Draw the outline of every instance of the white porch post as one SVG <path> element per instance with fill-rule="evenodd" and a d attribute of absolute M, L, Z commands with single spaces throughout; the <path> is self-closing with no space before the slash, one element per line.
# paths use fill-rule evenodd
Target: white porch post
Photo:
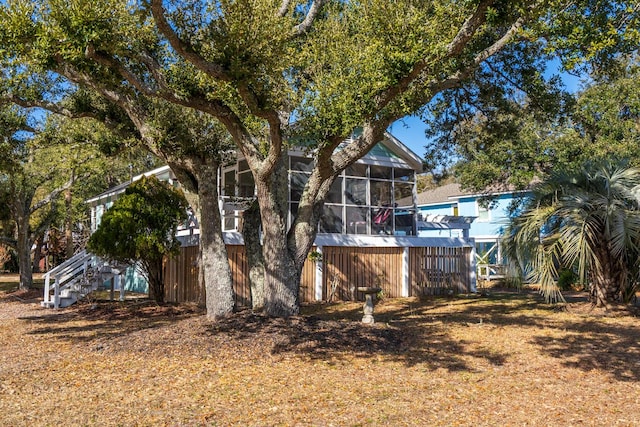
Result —
<path fill-rule="evenodd" d="M 48 304 L 51 300 L 50 299 L 50 277 L 51 275 L 49 271 L 45 276 L 44 292 L 43 299 L 44 304 L 47 305 L 47 309 L 48 307 L 49 309 Z"/>
<path fill-rule="evenodd" d="M 404 246 L 403 250 L 402 261 L 402 292 L 401 297 L 408 297 L 410 292 L 409 273 L 409 247 Z"/>
<path fill-rule="evenodd" d="M 323 293 L 323 262 L 321 257 L 316 263 L 315 280 L 315 301 L 322 301 Z M 315 250 L 322 255 L 323 248 L 319 245 Z"/>
<path fill-rule="evenodd" d="M 59 308 L 60 300 L 60 285 L 58 277 L 55 277 L 54 286 L 54 308 L 57 309 Z"/>
<path fill-rule="evenodd" d="M 475 239 L 471 238 L 467 240 L 470 243 L 471 247 L 469 263 L 470 266 L 469 271 L 470 292 L 474 293 L 477 292 L 477 277 L 476 273 L 477 267 Z"/>
<path fill-rule="evenodd" d="M 115 286 L 115 287 L 119 289 L 119 301 L 124 301 L 125 299 L 125 287 L 121 280 L 121 276 L 119 272 L 114 276 Z"/>

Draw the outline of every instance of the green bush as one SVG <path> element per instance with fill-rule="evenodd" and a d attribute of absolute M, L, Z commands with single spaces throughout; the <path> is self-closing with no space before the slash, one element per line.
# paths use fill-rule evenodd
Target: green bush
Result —
<path fill-rule="evenodd" d="M 557 283 L 558 288 L 561 290 L 572 290 L 572 285 L 576 282 L 577 278 L 576 274 L 570 269 L 562 269 L 559 273 Z"/>
<path fill-rule="evenodd" d="M 175 189 L 153 177 L 148 177 L 135 182 L 116 200 L 111 208 L 104 213 L 100 225 L 88 242 L 88 249 L 96 254 L 109 260 L 127 264 L 138 263 L 142 268 L 148 281 L 150 297 L 163 303 L 164 295 L 163 256 L 178 252 L 180 244 L 175 236 L 178 224 L 187 220 L 187 202 L 181 191 Z"/>

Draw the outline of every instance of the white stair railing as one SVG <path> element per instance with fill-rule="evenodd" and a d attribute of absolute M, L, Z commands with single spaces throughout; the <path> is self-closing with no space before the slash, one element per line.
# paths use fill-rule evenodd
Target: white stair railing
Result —
<path fill-rule="evenodd" d="M 59 308 L 61 304 L 61 298 L 72 298 L 71 304 L 91 291 L 97 289 L 99 284 L 114 277 L 119 278 L 119 271 L 114 273 L 110 266 L 96 256 L 85 251 L 81 251 L 73 257 L 47 272 L 44 277 L 45 281 L 43 300 L 41 306 L 49 308 Z M 110 267 L 105 270 L 105 266 Z"/>

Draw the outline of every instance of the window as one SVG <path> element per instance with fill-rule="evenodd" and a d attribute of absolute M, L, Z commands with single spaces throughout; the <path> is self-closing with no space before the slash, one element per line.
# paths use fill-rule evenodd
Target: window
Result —
<path fill-rule="evenodd" d="M 290 201 L 295 202 L 300 201 L 302 193 L 307 182 L 310 176 L 307 174 L 296 172 L 290 172 Z"/>
<path fill-rule="evenodd" d="M 320 219 L 319 230 L 322 233 L 342 233 L 342 206 L 329 206 L 325 205 L 323 208 L 323 213 Z"/>
<path fill-rule="evenodd" d="M 409 169 L 403 169 L 398 168 L 394 169 L 394 179 L 397 180 L 405 182 L 413 182 L 415 173 L 413 170 Z"/>
<path fill-rule="evenodd" d="M 395 182 L 394 185 L 394 201 L 397 206 L 413 206 L 413 183 Z"/>
<path fill-rule="evenodd" d="M 388 235 L 393 234 L 393 209 L 389 207 L 380 207 L 378 208 L 372 208 L 371 211 L 372 220 L 371 222 L 372 234 L 384 234 Z"/>
<path fill-rule="evenodd" d="M 393 235 L 414 235 L 414 201 L 415 173 L 412 169 L 360 163 L 356 163 L 346 168 L 336 179 L 327 194 L 318 227 L 318 233 L 378 234 Z M 308 181 L 314 164 L 313 159 L 293 156 L 289 160 L 289 202 L 291 223 L 295 217 L 304 188 Z M 243 177 L 237 175 L 239 190 L 245 187 Z"/>
<path fill-rule="evenodd" d="M 243 197 L 253 197 L 255 194 L 255 185 L 252 173 L 249 171 L 238 174 L 238 196 Z"/>
<path fill-rule="evenodd" d="M 327 195 L 326 200 L 327 203 L 334 203 L 338 204 L 342 203 L 342 193 L 343 195 L 342 187 L 342 183 L 343 177 L 338 177 L 333 183 Z"/>
<path fill-rule="evenodd" d="M 490 220 L 490 210 L 488 207 L 477 201 L 476 204 L 477 220 L 475 221 L 480 222 L 489 222 Z"/>
<path fill-rule="evenodd" d="M 235 211 L 228 210 L 224 210 L 223 212 L 224 224 L 223 228 L 225 231 L 236 230 L 235 223 Z"/>
<path fill-rule="evenodd" d="M 313 168 L 313 159 L 309 158 L 299 157 L 290 157 L 290 170 L 310 173 Z"/>
<path fill-rule="evenodd" d="M 360 164 L 356 163 L 346 168 L 345 172 L 346 176 L 365 177 L 367 176 L 367 172 L 368 166 L 364 164 Z"/>
<path fill-rule="evenodd" d="M 413 216 L 409 210 L 396 210 L 394 215 L 395 223 L 394 222 L 395 229 L 394 234 L 404 236 L 413 234 Z"/>
<path fill-rule="evenodd" d="M 368 234 L 368 220 L 367 216 L 368 212 L 368 209 L 363 207 L 346 207 L 347 229 L 347 234 Z"/>
<path fill-rule="evenodd" d="M 382 179 L 391 179 L 392 177 L 392 169 L 388 167 L 380 166 L 375 166 L 373 164 L 370 168 L 370 176 L 371 178 Z"/>
<path fill-rule="evenodd" d="M 345 180 L 345 203 L 349 205 L 366 205 L 367 199 L 367 182 L 365 179 L 347 178 Z"/>
<path fill-rule="evenodd" d="M 391 182 L 383 181 L 373 181 L 373 179 L 370 183 L 371 194 L 370 195 L 370 204 L 373 206 L 391 206 Z"/>
<path fill-rule="evenodd" d="M 235 170 L 229 170 L 224 173 L 224 180 L 223 195 L 228 196 L 235 196 L 236 192 L 236 174 Z"/>

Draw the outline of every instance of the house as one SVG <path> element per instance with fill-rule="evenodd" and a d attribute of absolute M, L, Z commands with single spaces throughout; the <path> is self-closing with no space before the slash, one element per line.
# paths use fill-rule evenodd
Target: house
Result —
<path fill-rule="evenodd" d="M 366 155 L 340 174 L 327 197 L 313 249 L 315 256 L 304 265 L 300 298 L 303 302 L 331 299 L 361 299 L 362 295 L 356 291 L 358 287 L 380 286 L 388 297 L 405 297 L 430 293 L 475 291 L 474 244 L 464 236 L 453 235 L 432 237 L 419 237 L 416 197 L 416 175 L 422 171 L 422 159 L 389 133 Z M 254 181 L 246 161 L 241 156 L 236 161 L 222 167 L 218 174 L 222 225 L 234 281 L 237 305 L 247 305 L 249 301 L 248 271 L 241 232 L 243 210 L 247 204 L 237 202 L 254 196 Z M 167 262 L 166 301 L 201 300 L 203 293 L 197 282 L 197 225 L 187 225 L 177 232 L 183 244 L 181 256 Z M 303 188 L 311 173 L 313 160 L 304 149 L 291 149 L 288 156 L 289 174 L 288 193 L 290 224 L 297 210 Z M 91 210 L 92 231 L 97 228 L 103 214 L 129 183 L 125 183 L 87 201 Z M 167 166 L 145 173 L 175 183 L 175 177 Z M 442 224 L 446 227 L 460 227 L 458 223 Z"/>
<path fill-rule="evenodd" d="M 448 183 L 433 189 L 425 191 L 417 195 L 416 201 L 418 217 L 418 228 L 417 235 L 425 237 L 461 237 L 465 234 L 475 242 L 476 261 L 481 270 L 479 275 L 488 278 L 500 277 L 503 273 L 503 269 L 506 264 L 501 246 L 501 236 L 510 218 L 510 206 L 526 195 L 524 191 L 488 191 L 484 193 L 464 191 L 458 183 Z M 445 221 L 452 217 L 464 221 L 469 226 L 458 229 L 437 227 L 438 221 Z"/>

